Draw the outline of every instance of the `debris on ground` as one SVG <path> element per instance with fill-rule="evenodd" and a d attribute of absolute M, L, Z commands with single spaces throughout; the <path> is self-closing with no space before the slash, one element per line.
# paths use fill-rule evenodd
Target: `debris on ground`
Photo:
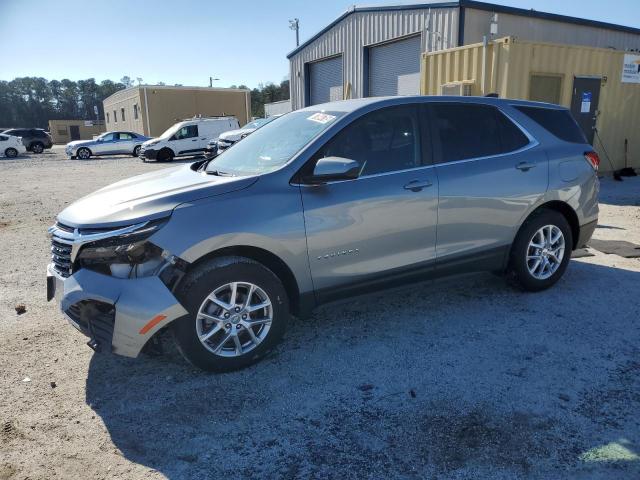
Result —
<path fill-rule="evenodd" d="M 22 315 L 22 314 L 26 313 L 26 306 L 23 304 L 19 304 L 15 306 L 15 310 L 18 315 Z"/>

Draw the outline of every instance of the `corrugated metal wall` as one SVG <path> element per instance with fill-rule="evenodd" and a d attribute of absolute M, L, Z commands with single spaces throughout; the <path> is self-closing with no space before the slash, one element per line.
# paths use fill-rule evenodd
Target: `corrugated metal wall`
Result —
<path fill-rule="evenodd" d="M 361 98 L 364 90 L 364 47 L 369 46 L 412 34 L 421 33 L 422 51 L 429 51 L 456 46 L 458 33 L 458 8 L 425 9 L 369 12 L 355 12 L 345 18 L 307 46 L 290 58 L 290 80 L 292 106 L 293 110 L 304 107 L 305 93 L 304 64 L 338 54 L 343 54 L 344 92 L 351 91 L 351 98 Z"/>
<path fill-rule="evenodd" d="M 291 104 L 290 100 L 284 100 L 279 102 L 267 103 L 264 105 L 265 113 L 265 117 L 269 117 L 275 115 L 281 115 L 287 113 L 291 111 Z"/>
<path fill-rule="evenodd" d="M 562 76 L 561 104 L 567 107 L 571 104 L 574 76 L 596 76 L 602 78 L 598 111 L 597 126 L 602 142 L 595 140 L 595 147 L 601 157 L 601 170 L 606 171 L 612 170 L 606 159 L 605 149 L 617 170 L 625 166 L 625 138 L 628 145 L 627 157 L 629 166 L 640 167 L 640 122 L 638 114 L 640 110 L 640 84 L 625 83 L 621 82 L 624 52 L 606 49 L 567 45 L 527 42 L 510 37 L 490 43 L 486 50 L 486 83 L 484 93 L 481 88 L 483 45 L 479 44 L 439 52 L 423 54 L 421 92 L 427 95 L 438 95 L 442 84 L 467 80 L 474 80 L 472 92 L 475 96 L 491 92 L 497 92 L 501 98 L 529 99 L 531 74 L 549 74 Z"/>
<path fill-rule="evenodd" d="M 640 48 L 640 35 L 628 32 L 538 18 L 502 13 L 498 13 L 498 37 L 515 36 L 522 40 L 587 46 L 625 50 L 636 49 Z M 484 35 L 488 35 L 493 12 L 489 11 L 470 8 L 465 8 L 464 19 L 464 44 L 467 45 L 481 42 Z M 580 12 L 576 10 L 576 15 L 580 17 Z M 601 7 L 607 8 L 604 2 Z M 630 23 L 635 19 L 629 19 Z"/>
<path fill-rule="evenodd" d="M 421 36 L 414 36 L 407 39 L 389 42 L 377 47 L 369 48 L 369 96 L 404 95 L 419 95 L 419 80 L 421 48 Z"/>

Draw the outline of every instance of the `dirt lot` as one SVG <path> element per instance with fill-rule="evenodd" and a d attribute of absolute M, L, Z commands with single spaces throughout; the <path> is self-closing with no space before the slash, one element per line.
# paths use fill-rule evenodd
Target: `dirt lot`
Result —
<path fill-rule="evenodd" d="M 142 357 L 136 360 L 94 354 L 85 344 L 86 339 L 65 322 L 56 305 L 45 302 L 45 272 L 49 248 L 46 230 L 57 212 L 76 198 L 119 179 L 167 165 L 144 164 L 133 158 L 69 161 L 58 151 L 15 160 L 0 159 L 0 452 L 0 479 L 103 478 L 534 478 L 640 478 L 640 260 L 593 252 L 595 256 L 572 260 L 564 279 L 552 290 L 528 295 L 508 288 L 500 279 L 484 274 L 419 285 L 319 309 L 311 319 L 294 322 L 279 351 L 252 368 L 234 374 L 206 375 L 189 367 L 173 350 L 161 357 Z M 594 237 L 640 243 L 640 178 L 619 183 L 603 180 L 600 225 Z M 27 313 L 17 315 L 15 306 L 24 305 Z"/>

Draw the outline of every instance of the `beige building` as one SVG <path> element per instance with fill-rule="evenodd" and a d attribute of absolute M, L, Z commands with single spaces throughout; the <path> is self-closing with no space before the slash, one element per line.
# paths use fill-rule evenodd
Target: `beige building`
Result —
<path fill-rule="evenodd" d="M 250 90 L 238 89 L 198 87 L 182 87 L 143 85 L 128 88 L 117 92 L 103 101 L 107 131 L 120 130 L 129 130 L 153 137 L 162 134 L 165 130 L 178 121 L 200 115 L 204 117 L 234 115 L 239 121 L 241 126 L 250 121 Z"/>
<path fill-rule="evenodd" d="M 555 103 L 568 107 L 601 157 L 601 171 L 610 171 L 611 167 L 607 159 L 608 155 L 616 171 L 626 166 L 640 169 L 640 53 L 583 46 L 522 41 L 514 37 L 505 37 L 486 44 L 480 43 L 423 54 L 421 69 L 421 93 L 425 95 L 484 95 L 495 92 L 501 98 L 523 99 Z"/>
<path fill-rule="evenodd" d="M 49 130 L 53 143 L 58 144 L 65 144 L 74 140 L 89 140 L 98 135 L 106 131 L 104 121 L 86 120 L 49 120 Z"/>

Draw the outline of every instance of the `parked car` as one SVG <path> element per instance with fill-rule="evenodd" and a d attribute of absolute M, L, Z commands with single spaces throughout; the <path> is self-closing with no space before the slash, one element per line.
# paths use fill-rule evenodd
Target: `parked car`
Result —
<path fill-rule="evenodd" d="M 53 145 L 52 139 L 48 133 L 42 129 L 32 128 L 13 128 L 1 132 L 6 135 L 10 135 L 22 138 L 22 141 L 28 151 L 39 154 L 42 153 L 46 149 L 51 149 Z"/>
<path fill-rule="evenodd" d="M 595 230 L 598 214 L 598 157 L 567 109 L 549 104 L 492 98 L 423 96 L 357 99 L 312 106 L 274 120 L 210 162 L 202 161 L 124 180 L 85 197 L 63 210 L 51 230 L 53 257 L 48 269 L 48 299 L 57 296 L 69 322 L 89 337 L 92 347 L 134 358 L 159 330 L 171 328 L 182 354 L 193 364 L 206 370 L 225 371 L 247 366 L 266 354 L 281 338 L 291 314 L 305 316 L 317 305 L 346 296 L 426 278 L 480 270 L 499 272 L 526 291 L 539 291 L 555 285 L 566 270 L 572 250 L 584 246 Z"/>
<path fill-rule="evenodd" d="M 11 135 L 7 135 L 3 133 L 4 134 L 0 134 L 0 153 L 6 157 L 10 158 L 14 158 L 21 154 L 26 153 L 26 148 L 23 142 L 21 137 Z"/>
<path fill-rule="evenodd" d="M 278 115 L 267 118 L 260 118 L 248 123 L 241 128 L 227 131 L 219 135 L 218 139 L 211 140 L 205 150 L 205 158 L 213 158 L 240 140 L 244 138 L 262 126 L 267 124 L 279 116 Z"/>
<path fill-rule="evenodd" d="M 92 140 L 81 140 L 69 142 L 64 149 L 67 156 L 84 160 L 88 159 L 92 156 L 111 155 L 127 155 L 138 156 L 143 143 L 151 138 L 134 132 L 122 131 L 114 131 L 104 133 Z"/>
<path fill-rule="evenodd" d="M 139 157 L 144 160 L 150 159 L 160 161 L 172 161 L 175 157 L 199 155 L 203 153 L 210 139 L 216 138 L 223 132 L 239 126 L 238 118 L 231 116 L 226 117 L 196 118 L 177 123 L 164 132 L 161 136 L 144 143 Z"/>

